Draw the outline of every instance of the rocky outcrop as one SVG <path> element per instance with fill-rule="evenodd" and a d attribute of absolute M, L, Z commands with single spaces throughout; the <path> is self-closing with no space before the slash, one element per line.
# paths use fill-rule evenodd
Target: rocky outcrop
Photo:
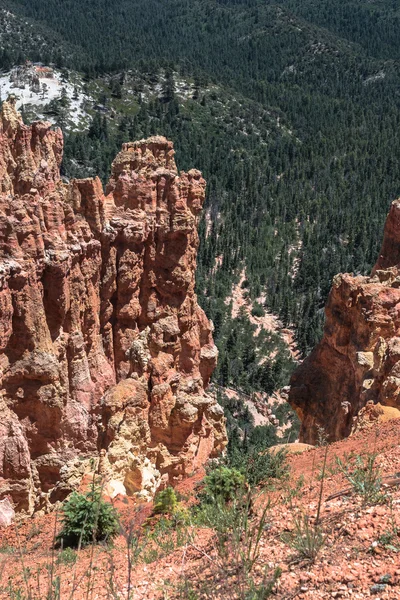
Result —
<path fill-rule="evenodd" d="M 98 469 L 110 486 L 133 495 L 151 496 L 161 485 L 173 484 L 190 474 L 209 457 L 218 455 L 227 443 L 223 412 L 213 397 L 205 392 L 218 357 L 210 323 L 198 305 L 194 289 L 198 240 L 197 227 L 206 185 L 199 171 L 177 174 L 172 143 L 160 136 L 125 145 L 113 163 L 111 176 L 105 195 L 99 179 L 74 180 L 66 184 L 60 180 L 63 140 L 61 132 L 42 122 L 25 127 L 12 102 L 3 103 L 0 130 L 0 377 L 1 381 L 0 466 L 0 498 L 10 494 L 19 509 L 32 511 L 64 498 L 86 472 Z"/>
<path fill-rule="evenodd" d="M 351 435 L 359 431 L 364 431 L 372 427 L 377 423 L 382 423 L 391 420 L 400 418 L 400 410 L 391 406 L 382 406 L 379 402 L 375 404 L 372 400 L 367 402 L 366 406 L 362 408 L 354 419 Z"/>
<path fill-rule="evenodd" d="M 303 443 L 293 442 L 295 443 L 284 443 L 275 445 L 270 447 L 267 451 L 276 456 L 279 452 L 284 452 L 290 455 L 295 454 L 301 454 L 315 448 L 315 446 Z"/>
<path fill-rule="evenodd" d="M 369 403 L 400 409 L 400 200 L 393 202 L 385 227 L 384 239 L 380 255 L 370 277 L 354 276 L 347 274 L 335 276 L 326 308 L 326 322 L 322 341 L 292 376 L 289 400 L 301 419 L 301 441 L 313 444 L 317 441 L 319 433 L 327 435 L 331 441 L 341 439 L 349 435 L 361 409 Z"/>

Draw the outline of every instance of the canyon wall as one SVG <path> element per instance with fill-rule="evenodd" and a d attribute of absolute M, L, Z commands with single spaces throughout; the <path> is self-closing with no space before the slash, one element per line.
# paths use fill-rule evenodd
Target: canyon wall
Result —
<path fill-rule="evenodd" d="M 99 178 L 63 182 L 60 177 L 63 143 L 62 133 L 44 122 L 25 127 L 11 100 L 3 104 L 0 127 L 0 498 L 10 495 L 19 510 L 34 511 L 62 499 L 79 484 L 84 474 L 96 470 L 102 475 L 110 492 L 151 497 L 158 488 L 181 480 L 226 446 L 226 432 L 222 408 L 205 392 L 217 359 L 211 325 L 197 302 L 194 289 L 198 240 L 197 227 L 205 192 L 205 183 L 199 171 L 177 174 L 172 143 L 161 137 L 125 144 L 113 163 L 111 177 L 104 194 Z"/>
<path fill-rule="evenodd" d="M 330 441 L 338 440 L 350 435 L 360 410 L 369 403 L 400 409 L 400 199 L 392 204 L 385 226 L 384 239 L 379 258 L 369 277 L 340 274 L 335 277 L 326 308 L 326 321 L 322 341 L 292 376 L 289 401 L 301 419 L 301 441 L 316 444 L 319 435 L 327 436 Z"/>

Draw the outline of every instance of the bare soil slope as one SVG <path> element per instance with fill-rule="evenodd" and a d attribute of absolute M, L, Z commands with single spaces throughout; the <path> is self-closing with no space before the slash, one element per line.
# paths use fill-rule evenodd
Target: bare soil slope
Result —
<path fill-rule="evenodd" d="M 278 565 L 283 571 L 272 597 L 283 600 L 296 599 L 350 598 L 362 599 L 371 597 L 394 600 L 400 597 L 400 486 L 393 485 L 400 471 L 400 419 L 372 425 L 349 438 L 327 446 L 327 468 L 322 491 L 321 525 L 327 540 L 313 564 L 301 559 L 282 538 L 295 529 L 295 519 L 308 514 L 310 524 L 314 524 L 321 488 L 321 471 L 326 450 L 323 446 L 289 458 L 291 468 L 289 480 L 262 489 L 254 510 L 260 510 L 270 498 L 271 504 L 261 542 L 261 551 L 256 570 L 261 574 L 266 566 L 272 570 Z M 127 556 L 126 541 L 123 534 L 117 539 L 113 548 L 94 547 L 80 551 L 75 565 L 60 564 L 65 554 L 53 549 L 54 534 L 59 528 L 57 513 L 36 517 L 1 532 L 0 547 L 1 599 L 25 597 L 30 587 L 33 599 L 44 597 L 50 579 L 60 577 L 62 599 L 127 598 Z M 192 598 L 211 597 L 201 594 L 202 583 L 213 576 L 213 598 L 235 598 L 235 580 L 214 575 L 215 541 L 212 530 L 197 529 L 195 542 L 166 555 L 136 566 L 132 574 L 134 590 L 131 596 L 134 600 L 177 598 L 174 586 L 186 578 L 199 593 Z M 348 465 L 357 456 L 364 456 L 377 452 L 376 467 L 380 469 L 384 484 L 381 489 L 387 498 L 381 503 L 363 503 L 361 498 L 351 493 L 327 500 L 331 496 L 349 488 L 349 483 L 337 469 L 336 456 Z M 138 512 L 125 498 L 119 498 L 117 502 L 125 523 L 135 520 L 136 532 L 152 511 L 151 504 L 143 505 Z M 193 479 L 185 482 L 182 491 L 187 500 L 203 475 L 200 471 Z M 14 595 L 19 588 L 23 596 Z"/>

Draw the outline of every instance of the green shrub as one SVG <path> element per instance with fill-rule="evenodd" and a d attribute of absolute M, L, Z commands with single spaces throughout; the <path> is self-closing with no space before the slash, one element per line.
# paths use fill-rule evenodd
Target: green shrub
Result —
<path fill-rule="evenodd" d="M 293 532 L 283 535 L 283 540 L 292 548 L 297 552 L 300 557 L 307 560 L 312 563 L 314 562 L 318 554 L 327 541 L 321 527 L 317 522 L 313 523 L 312 524 L 308 515 L 304 515 L 295 519 L 295 526 Z"/>
<path fill-rule="evenodd" d="M 265 314 L 265 312 L 263 308 L 259 303 L 255 302 L 251 311 L 252 316 L 257 317 L 263 317 Z"/>
<path fill-rule="evenodd" d="M 10 580 L 8 584 L 6 589 L 8 596 L 9 600 L 28 600 L 27 597 L 21 588 L 15 588 L 12 582 Z"/>
<path fill-rule="evenodd" d="M 281 479 L 288 475 L 287 454 L 286 450 L 281 450 L 274 454 L 267 451 L 261 451 L 256 447 L 252 447 L 247 453 L 239 450 L 234 450 L 229 457 L 229 464 L 235 469 L 239 471 L 244 475 L 250 486 L 254 486 L 267 481 L 269 479 Z"/>
<path fill-rule="evenodd" d="M 240 600 L 259 600 L 269 598 L 281 573 L 278 568 L 273 572 L 266 568 L 260 556 L 263 536 L 268 524 L 268 512 L 271 505 L 269 501 L 265 503 L 263 510 L 254 510 L 254 499 L 252 491 L 242 485 L 236 492 L 229 503 L 225 502 L 202 503 L 197 516 L 197 524 L 213 529 L 214 535 L 215 558 L 210 566 L 212 573 L 210 580 L 211 588 L 204 587 L 204 579 L 200 586 L 203 598 L 215 598 L 214 580 L 228 582 L 235 576 L 235 596 L 221 594 L 217 597 L 234 597 Z"/>
<path fill-rule="evenodd" d="M 233 499 L 239 490 L 245 486 L 245 477 L 239 470 L 225 466 L 218 466 L 210 471 L 204 480 L 205 485 L 203 495 L 203 500 L 207 502 L 221 501 L 228 502 Z"/>
<path fill-rule="evenodd" d="M 57 536 L 58 541 L 63 543 L 64 546 L 82 546 L 95 542 L 108 540 L 114 537 L 119 531 L 119 525 L 116 512 L 112 505 L 104 501 L 99 488 L 93 488 L 91 491 L 85 494 L 74 492 L 64 504 L 62 509 L 63 515 L 61 532 Z"/>
<path fill-rule="evenodd" d="M 78 555 L 77 554 L 72 548 L 68 547 L 67 547 L 59 554 L 57 560 L 57 564 L 66 565 L 74 565 L 77 560 Z"/>
<path fill-rule="evenodd" d="M 377 455 L 375 452 L 364 457 L 357 455 L 353 464 L 346 464 L 338 457 L 336 458 L 337 464 L 341 472 L 352 486 L 354 493 L 358 494 L 362 499 L 363 504 L 382 502 L 385 498 L 384 494 L 380 491 L 382 480 L 382 474 L 380 469 L 376 463 Z"/>
<path fill-rule="evenodd" d="M 280 443 L 281 439 L 277 436 L 276 432 L 276 428 L 270 424 L 266 425 L 262 425 L 254 427 L 248 434 L 248 438 L 249 448 L 253 447 L 257 448 L 261 451 L 265 450 L 272 446 Z M 232 444 L 230 450 L 232 450 Z"/>
<path fill-rule="evenodd" d="M 168 487 L 157 494 L 155 498 L 154 511 L 155 514 L 168 514 L 172 515 L 176 511 L 178 504 L 178 500 L 175 492 L 172 487 Z"/>

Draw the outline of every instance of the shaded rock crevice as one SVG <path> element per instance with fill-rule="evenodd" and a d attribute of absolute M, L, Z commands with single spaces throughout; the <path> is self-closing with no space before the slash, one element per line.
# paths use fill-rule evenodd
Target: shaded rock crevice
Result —
<path fill-rule="evenodd" d="M 370 277 L 339 274 L 334 279 L 325 311 L 326 319 L 323 338 L 319 345 L 292 375 L 289 401 L 302 421 L 300 437 L 302 442 L 316 444 L 320 430 L 332 441 L 339 440 L 351 434 L 357 426 L 359 413 L 367 406 L 380 405 L 383 416 L 387 407 L 400 409 L 400 200 L 395 200 L 392 205 L 386 221 L 382 249 Z"/>

